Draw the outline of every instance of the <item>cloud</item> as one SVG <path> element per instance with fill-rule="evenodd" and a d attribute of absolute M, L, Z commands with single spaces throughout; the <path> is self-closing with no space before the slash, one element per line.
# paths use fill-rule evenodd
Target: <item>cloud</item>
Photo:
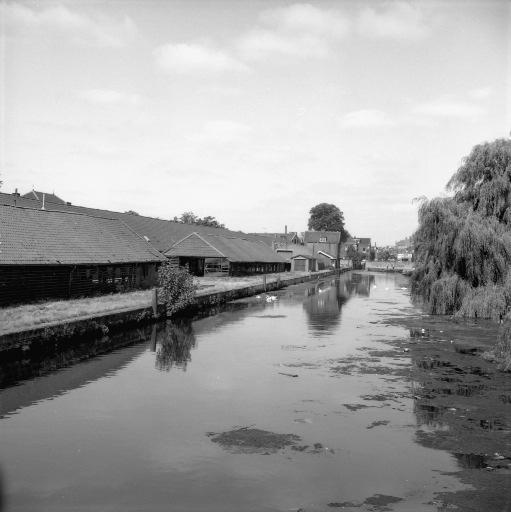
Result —
<path fill-rule="evenodd" d="M 217 120 L 205 122 L 198 134 L 190 138 L 192 142 L 223 144 L 235 142 L 239 142 L 245 139 L 247 135 L 251 132 L 251 127 L 247 125 L 227 120 Z"/>
<path fill-rule="evenodd" d="M 200 44 L 178 43 L 170 43 L 159 47 L 154 50 L 154 57 L 159 68 L 166 72 L 172 73 L 183 74 L 218 73 L 229 71 L 249 71 L 249 69 L 245 64 L 223 51 Z"/>
<path fill-rule="evenodd" d="M 3 3 L 0 7 L 3 20 L 7 29 L 14 34 L 22 32 L 31 33 L 38 30 L 53 33 L 59 33 L 68 36 L 74 43 L 93 46 L 119 48 L 124 46 L 137 36 L 137 27 L 128 15 L 119 20 L 115 20 L 104 16 L 93 17 L 74 11 L 63 5 L 50 5 L 40 8 L 26 4 L 12 3 Z"/>
<path fill-rule="evenodd" d="M 322 58 L 328 55 L 333 41 L 345 37 L 349 31 L 350 25 L 337 11 L 325 10 L 309 4 L 295 4 L 290 6 L 264 10 L 260 15 L 260 25 L 240 38 L 238 45 L 238 49 L 241 55 L 247 59 L 259 60 L 275 54 L 294 56 Z"/>
<path fill-rule="evenodd" d="M 329 44 L 324 40 L 314 36 L 306 35 L 292 36 L 268 30 L 261 29 L 257 29 L 250 32 L 243 37 L 239 44 L 239 49 L 242 56 L 248 59 L 261 60 L 272 54 L 278 54 L 291 56 L 308 57 L 325 57 L 329 51 Z"/>
<path fill-rule="evenodd" d="M 340 120 L 340 126 L 343 128 L 356 128 L 379 127 L 389 127 L 394 125 L 393 121 L 391 121 L 386 113 L 380 110 L 372 109 L 361 109 L 363 110 L 354 111 L 347 114 Z"/>
<path fill-rule="evenodd" d="M 493 89 L 490 85 L 485 87 L 481 87 L 481 88 L 474 89 L 469 92 L 469 96 L 473 99 L 478 100 L 483 100 L 489 98 L 493 93 Z"/>
<path fill-rule="evenodd" d="M 125 93 L 113 90 L 99 89 L 91 89 L 78 92 L 79 97 L 89 103 L 97 105 L 137 105 L 140 101 L 140 96 L 136 94 Z"/>
<path fill-rule="evenodd" d="M 275 27 L 281 31 L 303 33 L 339 38 L 345 36 L 349 30 L 349 23 L 335 11 L 323 10 L 310 4 L 295 4 L 285 7 L 265 10 L 261 13 L 260 18 L 263 23 Z"/>
<path fill-rule="evenodd" d="M 444 99 L 439 99 L 421 103 L 412 108 L 412 114 L 429 117 L 438 118 L 453 118 L 468 119 L 477 117 L 484 113 L 484 109 L 474 103 L 456 100 Z"/>
<path fill-rule="evenodd" d="M 385 38 L 403 40 L 419 40 L 429 35 L 430 29 L 426 24 L 423 18 L 423 15 L 418 5 L 404 2 L 393 2 L 382 8 L 365 7 L 360 14 L 357 23 L 357 31 L 362 35 L 371 38 Z"/>

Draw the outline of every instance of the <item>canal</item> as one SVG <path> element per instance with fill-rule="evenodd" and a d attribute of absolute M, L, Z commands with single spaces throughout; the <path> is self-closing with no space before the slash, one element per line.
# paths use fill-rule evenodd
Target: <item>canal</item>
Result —
<path fill-rule="evenodd" d="M 3 388 L 0 392 L 0 458 L 6 511 L 378 511 L 477 510 L 511 510 L 509 495 L 511 389 L 509 378 L 498 374 L 476 354 L 481 344 L 491 345 L 497 329 L 489 324 L 462 324 L 428 317 L 410 303 L 409 279 L 398 274 L 348 273 L 336 279 L 297 285 L 279 291 L 234 302 L 215 315 L 191 321 L 181 320 L 130 331 L 109 339 L 69 347 L 54 354 L 28 354 L 23 361 L 4 363 L 1 369 Z M 495 508 L 462 508 L 486 499 L 493 495 Z"/>

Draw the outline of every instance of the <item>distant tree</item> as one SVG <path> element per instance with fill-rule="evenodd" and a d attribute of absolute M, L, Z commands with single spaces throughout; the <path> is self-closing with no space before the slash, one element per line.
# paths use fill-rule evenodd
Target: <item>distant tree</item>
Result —
<path fill-rule="evenodd" d="M 173 221 L 186 224 L 191 224 L 207 226 L 217 228 L 225 228 L 225 225 L 220 223 L 212 216 L 208 216 L 201 218 L 196 215 L 191 211 L 187 211 L 182 214 L 179 218 L 175 216 Z"/>
<path fill-rule="evenodd" d="M 351 260 L 352 260 L 353 267 L 354 269 L 358 269 L 362 268 L 362 261 L 365 257 L 364 255 L 358 252 L 355 246 L 352 245 L 348 247 L 347 254 L 347 258 Z"/>
<path fill-rule="evenodd" d="M 191 211 L 187 211 L 183 213 L 182 213 L 179 219 L 179 222 L 186 224 L 196 224 L 198 219 L 198 217 Z"/>
<path fill-rule="evenodd" d="M 129 210 L 124 212 L 126 214 L 127 214 L 139 216 L 140 214 L 137 212 L 133 210 Z"/>
<path fill-rule="evenodd" d="M 377 256 L 379 261 L 389 261 L 390 258 L 394 256 L 393 255 L 389 249 L 382 249 L 377 252 Z"/>
<path fill-rule="evenodd" d="M 196 224 L 212 227 L 219 228 L 225 228 L 225 225 L 218 222 L 214 217 L 210 216 L 205 216 L 207 217 L 197 219 Z"/>
<path fill-rule="evenodd" d="M 310 209 L 310 217 L 308 223 L 308 228 L 317 231 L 335 231 L 341 233 L 341 240 L 346 241 L 349 235 L 344 226 L 345 224 L 343 212 L 335 205 L 326 203 L 321 203 Z"/>

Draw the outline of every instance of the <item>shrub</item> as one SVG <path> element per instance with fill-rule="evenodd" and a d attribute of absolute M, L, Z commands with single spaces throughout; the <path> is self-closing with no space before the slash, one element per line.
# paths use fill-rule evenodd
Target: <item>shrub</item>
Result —
<path fill-rule="evenodd" d="M 194 302 L 196 287 L 193 280 L 193 276 L 184 268 L 171 266 L 169 262 L 165 262 L 160 267 L 158 272 L 159 292 L 160 297 L 166 308 L 167 316 L 171 316 Z"/>

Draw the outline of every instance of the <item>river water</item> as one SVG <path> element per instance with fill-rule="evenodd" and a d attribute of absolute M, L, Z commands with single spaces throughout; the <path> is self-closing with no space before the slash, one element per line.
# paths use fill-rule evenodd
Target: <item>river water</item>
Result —
<path fill-rule="evenodd" d="M 418 410 L 409 368 L 413 365 L 407 349 L 395 348 L 410 339 L 410 330 L 397 320 L 421 313 L 411 305 L 408 279 L 398 274 L 349 273 L 335 279 L 289 287 L 274 293 L 237 301 L 216 315 L 192 321 L 180 320 L 125 333 L 118 348 L 92 358 L 67 366 L 70 360 L 86 358 L 81 347 L 30 366 L 32 375 L 6 385 L 0 393 L 1 464 L 6 511 L 269 511 L 364 510 L 427 511 L 438 510 L 437 493 L 462 491 L 468 487 L 455 475 L 461 461 L 447 450 L 435 449 L 418 442 L 417 434 L 446 430 L 444 424 L 424 420 L 424 409 Z"/>

